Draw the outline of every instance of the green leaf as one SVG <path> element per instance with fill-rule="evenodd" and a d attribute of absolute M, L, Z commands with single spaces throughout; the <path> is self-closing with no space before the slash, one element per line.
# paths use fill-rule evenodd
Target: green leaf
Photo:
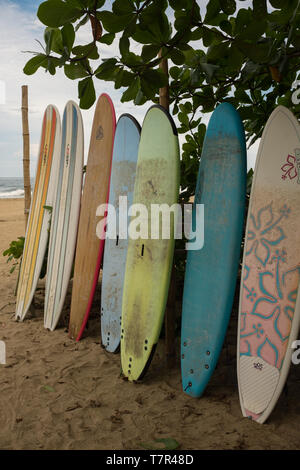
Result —
<path fill-rule="evenodd" d="M 111 45 L 115 38 L 115 33 L 107 33 L 103 35 L 99 41 L 100 43 L 104 43 L 108 45 Z"/>
<path fill-rule="evenodd" d="M 222 11 L 228 15 L 232 15 L 235 13 L 236 9 L 236 4 L 235 0 L 219 0 Z"/>
<path fill-rule="evenodd" d="M 117 15 L 109 11 L 103 11 L 99 13 L 98 17 L 102 22 L 103 26 L 107 32 L 114 33 L 120 32 L 120 31 L 124 30 L 126 26 L 130 23 L 134 16 L 135 15 L 131 14 Z"/>
<path fill-rule="evenodd" d="M 265 18 L 268 14 L 267 7 L 267 0 L 253 0 L 253 17 L 260 21 L 261 18 Z"/>
<path fill-rule="evenodd" d="M 152 33 L 146 30 L 142 29 L 140 25 L 138 25 L 134 34 L 133 33 L 133 38 L 136 42 L 147 45 L 145 44 L 153 45 L 156 40 Z"/>
<path fill-rule="evenodd" d="M 189 28 L 190 30 L 191 26 L 191 23 L 190 18 L 186 11 L 179 11 L 175 12 L 175 19 L 174 26 L 177 32 L 178 31 L 180 33 L 186 29 Z"/>
<path fill-rule="evenodd" d="M 269 42 L 261 43 L 257 43 L 255 48 L 252 43 L 240 42 L 238 44 L 237 42 L 237 47 L 252 61 L 256 63 L 263 63 L 267 62 L 271 51 L 270 43 Z"/>
<path fill-rule="evenodd" d="M 138 105 L 142 105 L 147 101 L 147 97 L 145 97 L 141 89 L 140 89 L 137 94 L 134 100 L 134 104 L 140 106 Z"/>
<path fill-rule="evenodd" d="M 172 30 L 169 20 L 166 14 L 162 13 L 157 17 L 155 22 L 153 22 L 153 18 L 152 17 L 152 21 L 149 25 L 148 23 L 149 28 L 158 39 L 159 41 L 163 43 L 167 43 L 170 39 L 171 38 Z"/>
<path fill-rule="evenodd" d="M 50 392 L 55 392 L 55 389 L 52 387 L 48 385 L 44 385 L 42 388 L 47 391 Z"/>
<path fill-rule="evenodd" d="M 207 52 L 207 60 L 209 61 L 213 61 L 213 62 L 219 59 L 221 59 L 228 55 L 229 47 L 229 41 L 210 46 Z"/>
<path fill-rule="evenodd" d="M 204 23 L 208 23 L 209 24 L 211 20 L 213 20 L 218 14 L 221 10 L 220 0 L 209 0 L 208 4 L 207 5 L 206 15 L 204 21 Z"/>
<path fill-rule="evenodd" d="M 180 444 L 174 439 L 170 438 L 162 438 L 160 439 L 155 439 L 153 443 L 141 443 L 140 446 L 147 450 L 177 450 Z M 157 446 L 158 442 L 164 444 L 164 448 L 162 449 L 163 448 Z"/>
<path fill-rule="evenodd" d="M 56 73 L 56 68 L 59 64 L 60 66 L 60 60 L 55 58 L 49 57 L 48 57 L 46 70 L 52 75 L 55 75 Z"/>
<path fill-rule="evenodd" d="M 246 92 L 246 91 L 240 88 L 238 88 L 235 93 L 235 98 L 241 103 L 252 104 L 252 101 L 250 97 Z"/>
<path fill-rule="evenodd" d="M 151 60 L 155 57 L 157 57 L 158 53 L 160 49 L 160 45 L 144 45 L 142 49 L 141 57 L 145 62 L 149 62 Z"/>
<path fill-rule="evenodd" d="M 70 55 L 75 41 L 75 31 L 73 25 L 70 23 L 64 26 L 61 31 L 62 36 L 63 44 L 67 49 Z"/>
<path fill-rule="evenodd" d="M 212 78 L 215 73 L 219 68 L 219 66 L 217 65 L 212 64 L 208 63 L 201 63 L 200 65 L 202 69 L 205 73 L 208 81 L 211 81 Z"/>
<path fill-rule="evenodd" d="M 89 43 L 89 44 L 82 46 L 81 45 L 74 47 L 72 51 L 75 56 L 89 58 L 93 60 L 97 60 L 99 57 L 99 55 L 97 47 L 94 43 Z"/>
<path fill-rule="evenodd" d="M 237 71 L 235 70 L 240 70 L 244 62 L 244 55 L 238 48 L 234 42 L 230 47 L 229 51 L 228 56 L 226 59 L 228 63 L 228 68 L 232 68 L 235 73 Z"/>
<path fill-rule="evenodd" d="M 38 9 L 37 15 L 41 22 L 46 25 L 52 27 L 57 27 L 62 26 L 67 23 L 74 21 L 80 17 L 82 13 L 80 8 L 75 8 L 71 5 L 67 3 L 60 0 L 47 0 L 40 5 Z"/>
<path fill-rule="evenodd" d="M 276 9 L 281 9 L 285 7 L 286 7 L 287 3 L 286 0 L 269 0 L 271 5 Z"/>
<path fill-rule="evenodd" d="M 66 64 L 64 67 L 64 72 L 67 77 L 72 80 L 83 78 L 88 76 L 89 75 L 87 71 L 82 65 L 82 64 L 78 62 L 79 63 L 74 63 Z"/>
<path fill-rule="evenodd" d="M 128 88 L 123 94 L 121 100 L 121 102 L 125 102 L 130 101 L 135 99 L 140 89 L 140 78 L 136 76 Z"/>
<path fill-rule="evenodd" d="M 219 26 L 220 26 L 221 29 L 229 35 L 233 34 L 232 33 L 232 25 L 230 21 L 224 20 L 226 21 L 222 21 Z"/>
<path fill-rule="evenodd" d="M 53 28 L 47 27 L 44 33 L 44 37 L 46 45 L 46 54 L 50 54 L 51 50 L 56 53 L 61 55 L 63 52 L 63 42 L 62 33 L 60 29 L 58 28 Z"/>
<path fill-rule="evenodd" d="M 132 79 L 134 78 L 134 74 L 131 72 L 127 71 L 123 69 L 119 69 L 116 75 L 115 76 L 115 89 L 118 89 L 122 87 L 128 87 L 131 83 Z"/>
<path fill-rule="evenodd" d="M 183 52 L 178 49 L 173 49 L 171 52 L 170 57 L 172 61 L 175 65 L 180 65 L 184 64 L 185 60 L 185 56 Z"/>
<path fill-rule="evenodd" d="M 31 75 L 35 73 L 38 69 L 40 67 L 46 67 L 48 59 L 46 55 L 44 54 L 38 54 L 27 62 L 23 70 L 23 72 L 27 75 Z"/>
<path fill-rule="evenodd" d="M 240 9 L 237 14 L 235 22 L 234 34 L 238 34 L 244 30 L 252 21 L 252 11 L 250 10 L 244 9 Z"/>
<path fill-rule="evenodd" d="M 111 58 L 104 61 L 102 63 L 96 70 L 95 72 L 95 76 L 99 79 L 110 80 L 112 80 L 115 75 L 116 69 L 116 65 L 117 61 L 115 58 Z"/>
<path fill-rule="evenodd" d="M 142 75 L 142 78 L 146 80 L 150 83 L 151 82 L 157 89 L 157 91 L 168 84 L 168 80 L 166 74 L 159 68 L 155 69 L 146 69 Z"/>
<path fill-rule="evenodd" d="M 92 77 L 88 77 L 78 83 L 78 94 L 80 101 L 80 108 L 85 109 L 89 109 L 94 103 L 96 99 L 96 95 L 93 81 Z"/>
<path fill-rule="evenodd" d="M 201 27 L 194 29 L 190 34 L 190 39 L 191 41 L 195 41 L 200 40 L 203 36 L 203 31 L 202 27 Z"/>
<path fill-rule="evenodd" d="M 253 18 L 253 19 L 249 25 L 244 25 L 244 27 L 236 37 L 236 41 L 238 42 L 243 40 L 248 41 L 254 41 L 259 39 L 264 35 L 266 27 L 266 23 L 263 18 L 259 21 L 258 21 Z M 253 48 L 253 43 L 252 46 Z"/>
<path fill-rule="evenodd" d="M 129 52 L 130 43 L 128 37 L 127 37 L 123 35 L 120 40 L 119 42 L 119 46 L 120 52 L 122 57 L 126 57 L 129 54 L 130 50 Z"/>
<path fill-rule="evenodd" d="M 213 43 L 215 36 L 214 32 L 209 29 L 210 28 L 204 27 L 203 30 L 203 43 L 205 47 L 208 47 Z"/>
<path fill-rule="evenodd" d="M 169 0 L 170 6 L 175 10 L 185 10 L 187 7 L 188 0 Z"/>
<path fill-rule="evenodd" d="M 137 55 L 129 51 L 123 61 L 125 65 L 126 65 L 129 67 L 135 67 L 141 65 L 143 65 L 143 61 L 140 55 Z"/>
<path fill-rule="evenodd" d="M 52 33 L 53 29 L 51 28 L 46 28 L 46 29 L 44 33 L 44 40 L 46 44 L 46 54 L 49 55 L 51 50 L 52 37 Z"/>
<path fill-rule="evenodd" d="M 135 12 L 135 5 L 133 0 L 116 0 L 113 2 L 112 9 L 113 13 L 117 15 L 122 15 L 132 13 L 134 10 Z"/>

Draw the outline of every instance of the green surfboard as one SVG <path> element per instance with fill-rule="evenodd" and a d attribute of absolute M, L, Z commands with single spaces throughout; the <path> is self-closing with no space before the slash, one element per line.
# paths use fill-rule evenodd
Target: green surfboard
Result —
<path fill-rule="evenodd" d="M 163 239 L 162 229 L 158 231 L 158 239 L 151 238 L 151 204 L 167 204 L 171 206 L 177 203 L 179 191 L 179 148 L 176 127 L 171 117 L 162 107 L 155 105 L 150 108 L 145 117 L 142 129 L 139 150 L 135 185 L 134 189 L 133 204 L 141 204 L 147 209 L 148 239 L 143 232 L 141 237 L 137 239 L 129 238 L 123 293 L 121 333 L 121 358 L 123 374 L 131 381 L 140 379 L 145 373 L 153 355 L 161 330 L 167 298 L 174 251 L 174 223 L 170 224 L 170 238 Z M 134 218 L 130 218 L 129 228 Z"/>

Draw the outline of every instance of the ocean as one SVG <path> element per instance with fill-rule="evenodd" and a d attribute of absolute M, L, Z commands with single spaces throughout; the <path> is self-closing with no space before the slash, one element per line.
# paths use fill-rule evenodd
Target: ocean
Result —
<path fill-rule="evenodd" d="M 24 197 L 24 187 L 23 178 L 21 177 L 18 178 L 14 177 L 0 177 L 0 198 L 20 198 Z M 34 181 L 34 178 L 31 178 L 31 184 L 33 190 Z"/>

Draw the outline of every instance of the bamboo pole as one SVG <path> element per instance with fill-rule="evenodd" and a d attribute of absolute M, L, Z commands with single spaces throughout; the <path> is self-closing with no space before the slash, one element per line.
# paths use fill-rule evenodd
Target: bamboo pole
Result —
<path fill-rule="evenodd" d="M 30 137 L 29 133 L 28 112 L 28 86 L 22 86 L 22 118 L 23 140 L 23 166 L 24 188 L 24 203 L 25 225 L 26 230 L 28 220 L 31 201 L 31 195 L 30 172 Z"/>
<path fill-rule="evenodd" d="M 176 315 L 175 317 L 176 307 L 176 281 L 174 264 L 173 263 L 172 270 L 169 291 L 165 314 L 165 341 L 166 355 L 167 363 L 168 367 L 173 367 L 175 363 L 176 353 L 176 346 L 175 325 Z M 166 58 L 163 58 L 160 63 L 160 67 L 166 75 L 168 79 L 168 84 L 164 87 L 159 90 L 159 102 L 162 107 L 169 111 L 170 100 L 169 97 L 169 79 L 168 62 Z M 159 57 L 161 57 L 161 50 L 159 53 Z"/>

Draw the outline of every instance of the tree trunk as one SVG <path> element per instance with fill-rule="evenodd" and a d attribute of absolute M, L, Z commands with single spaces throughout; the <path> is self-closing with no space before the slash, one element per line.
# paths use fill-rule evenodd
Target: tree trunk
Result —
<path fill-rule="evenodd" d="M 30 172 L 30 138 L 29 134 L 28 113 L 28 86 L 22 86 L 22 117 L 23 139 L 23 167 L 24 189 L 24 202 L 25 224 L 26 229 L 28 220 L 31 201 L 31 195 Z"/>
<path fill-rule="evenodd" d="M 164 107 L 165 109 L 169 111 L 169 103 L 170 105 L 169 96 L 169 84 L 167 86 L 160 89 L 160 93 L 159 91 L 160 97 L 160 105 Z M 160 67 L 163 72 L 164 72 L 168 79 L 168 82 L 169 83 L 169 78 L 168 63 L 167 59 L 163 58 L 160 63 Z M 161 50 L 159 53 L 159 57 L 161 57 Z"/>
<path fill-rule="evenodd" d="M 166 355 L 167 363 L 168 367 L 173 367 L 175 362 L 176 354 L 176 347 L 175 326 L 176 314 L 175 316 L 176 308 L 176 286 L 175 269 L 173 264 L 167 304 L 165 314 L 165 341 Z M 160 97 L 159 101 L 161 106 L 165 108 L 168 112 L 170 103 L 169 96 L 169 84 L 167 86 L 160 89 L 159 93 Z M 166 75 L 169 83 L 169 80 L 168 63 L 167 59 L 163 58 L 160 63 L 160 67 Z M 161 50 L 159 53 L 159 57 L 161 57 Z"/>

